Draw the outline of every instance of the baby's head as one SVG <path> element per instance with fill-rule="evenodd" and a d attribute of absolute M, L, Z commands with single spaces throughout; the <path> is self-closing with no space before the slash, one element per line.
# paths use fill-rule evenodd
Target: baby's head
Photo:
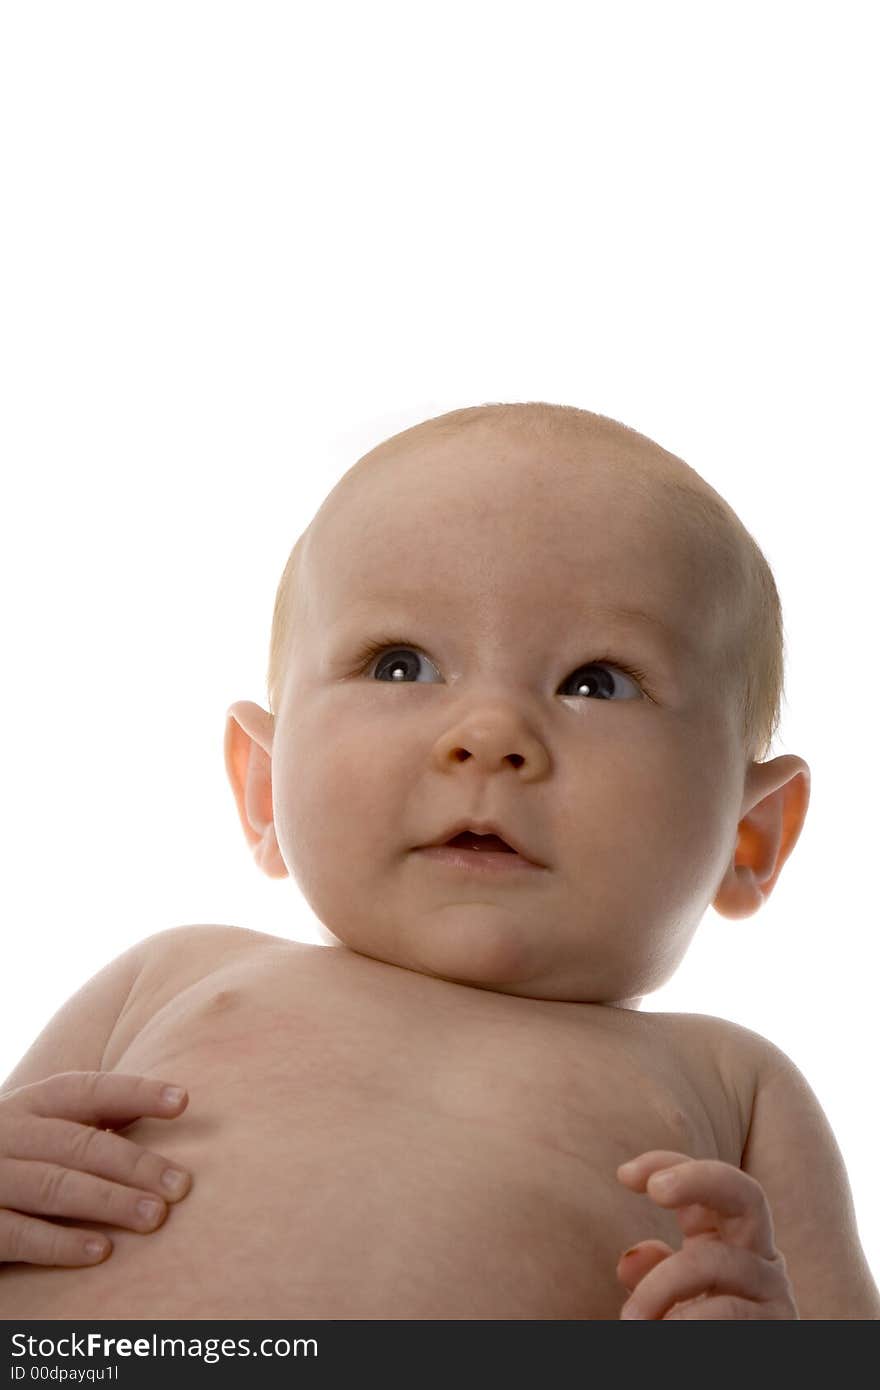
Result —
<path fill-rule="evenodd" d="M 809 768 L 793 754 L 763 762 L 777 726 L 782 695 L 782 622 L 773 578 L 755 542 L 723 499 L 682 461 L 618 422 L 573 408 L 526 403 L 458 410 L 397 434 L 358 461 L 328 496 L 293 551 L 279 586 L 273 627 L 267 711 L 248 701 L 233 705 L 227 721 L 226 761 L 242 824 L 262 868 L 273 877 L 291 873 L 331 937 L 368 956 L 452 981 L 519 995 L 632 1006 L 672 976 L 709 904 L 726 917 L 747 917 L 763 904 L 800 832 L 809 796 Z M 463 869 L 423 850 L 463 825 L 493 823 L 533 864 L 499 853 L 497 871 Z"/>

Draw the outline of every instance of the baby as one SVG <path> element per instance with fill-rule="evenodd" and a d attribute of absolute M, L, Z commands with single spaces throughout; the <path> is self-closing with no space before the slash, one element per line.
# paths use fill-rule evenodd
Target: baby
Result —
<path fill-rule="evenodd" d="M 294 877 L 327 933 L 327 945 L 305 945 L 230 926 L 184 926 L 149 937 L 105 968 L 54 1016 L 0 1092 L 0 1315 L 8 1318 L 485 1319 L 878 1319 L 880 1299 L 860 1245 L 845 1166 L 824 1114 L 801 1074 L 778 1048 L 750 1030 L 707 1015 L 639 1012 L 641 1000 L 673 976 L 709 904 L 728 919 L 753 915 L 772 891 L 805 821 L 810 768 L 793 754 L 762 761 L 777 725 L 782 683 L 782 628 L 775 583 L 755 542 L 723 499 L 683 462 L 616 421 L 571 408 L 530 403 L 457 410 L 394 436 L 360 460 L 332 491 L 295 547 L 280 583 L 273 622 L 268 711 L 244 701 L 229 710 L 225 759 L 244 833 L 265 874 Z M 161 1183 L 169 1160 L 185 1174 L 176 1192 Z M 98 1233 L 105 1250 L 90 1258 L 84 1242 Z M 139 1215 L 138 1201 L 152 1197 L 159 1213 Z M 164 1104 L 165 1082 L 186 1092 Z"/>

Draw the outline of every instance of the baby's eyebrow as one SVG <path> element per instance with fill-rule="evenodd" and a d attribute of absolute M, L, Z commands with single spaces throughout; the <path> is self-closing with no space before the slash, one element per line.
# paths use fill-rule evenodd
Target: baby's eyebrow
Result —
<path fill-rule="evenodd" d="M 587 639 L 592 624 L 599 626 L 610 636 L 627 634 L 625 629 L 639 627 L 658 650 L 678 658 L 684 653 L 695 654 L 697 649 L 694 637 L 687 632 L 683 632 L 659 615 L 637 605 L 625 604 L 604 604 L 591 602 L 574 611 L 567 607 L 562 625 L 570 631 L 582 631 Z M 408 615 L 420 614 L 420 626 L 426 621 L 425 603 L 416 598 L 410 603 L 406 594 L 397 593 L 389 596 L 374 594 L 354 602 L 334 631 L 340 627 L 353 631 L 380 622 L 386 630 L 398 629 L 403 633 L 409 625 Z"/>
<path fill-rule="evenodd" d="M 688 637 L 659 616 L 639 607 L 594 605 L 588 609 L 588 617 L 595 616 L 612 624 L 620 620 L 630 623 L 635 623 L 648 628 L 664 639 L 667 645 L 677 650 L 683 647 L 689 647 L 693 644 Z"/>

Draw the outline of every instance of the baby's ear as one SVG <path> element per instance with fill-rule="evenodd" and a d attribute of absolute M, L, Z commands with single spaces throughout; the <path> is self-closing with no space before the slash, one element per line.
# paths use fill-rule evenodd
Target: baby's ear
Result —
<path fill-rule="evenodd" d="M 227 713 L 224 747 L 226 769 L 235 799 L 241 824 L 258 866 L 271 878 L 288 877 L 288 871 L 280 852 L 274 827 L 272 798 L 271 755 L 274 732 L 274 716 L 251 701 L 241 701 L 231 706 Z"/>
<path fill-rule="evenodd" d="M 732 862 L 727 868 L 713 905 L 722 916 L 735 919 L 753 915 L 763 904 L 773 890 L 783 865 L 796 844 L 805 820 L 810 794 L 810 769 L 803 759 L 795 755 L 784 755 L 765 763 L 752 763 L 748 774 L 742 815 L 737 828 L 737 839 Z"/>

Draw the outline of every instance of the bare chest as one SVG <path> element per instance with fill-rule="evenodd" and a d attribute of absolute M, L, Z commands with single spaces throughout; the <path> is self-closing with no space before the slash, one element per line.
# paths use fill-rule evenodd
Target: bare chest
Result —
<path fill-rule="evenodd" d="M 114 1070 L 178 1079 L 190 1089 L 190 1107 L 174 1124 L 140 1120 L 125 1133 L 190 1168 L 195 1185 L 161 1230 L 147 1237 L 107 1228 L 116 1249 L 105 1265 L 82 1271 L 22 1269 L 24 1283 L 5 1287 L 33 1317 L 86 1316 L 100 1307 L 104 1317 L 615 1318 L 624 1297 L 613 1270 L 625 1246 L 652 1234 L 678 1244 L 675 1219 L 617 1184 L 616 1165 L 650 1147 L 739 1162 L 744 1137 L 733 1098 L 719 1095 L 708 1035 L 676 1017 L 514 998 L 437 981 L 341 951 L 297 947 L 256 950 L 222 963 L 142 1020 L 113 1064 Z"/>

